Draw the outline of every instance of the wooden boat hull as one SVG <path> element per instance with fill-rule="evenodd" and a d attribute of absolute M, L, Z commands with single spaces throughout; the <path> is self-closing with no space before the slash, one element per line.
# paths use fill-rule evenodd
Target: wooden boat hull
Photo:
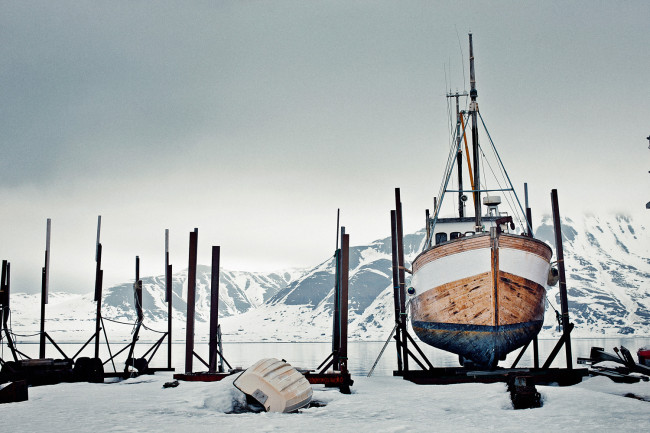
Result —
<path fill-rule="evenodd" d="M 543 323 L 545 304 L 545 285 L 552 253 L 550 247 L 538 240 L 518 235 L 488 233 L 458 239 L 435 246 L 421 253 L 414 261 L 412 284 L 416 294 L 411 301 L 411 316 L 413 330 L 422 341 L 433 346 L 459 355 L 483 367 L 493 367 L 510 352 L 528 343 L 540 330 Z"/>

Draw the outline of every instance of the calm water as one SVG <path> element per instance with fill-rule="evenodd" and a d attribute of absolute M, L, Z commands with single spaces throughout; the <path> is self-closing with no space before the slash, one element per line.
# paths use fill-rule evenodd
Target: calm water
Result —
<path fill-rule="evenodd" d="M 224 343 L 223 349 L 226 360 L 234 367 L 247 367 L 262 358 L 271 357 L 285 360 L 296 367 L 315 369 L 331 353 L 331 342 L 315 343 L 269 342 L 267 343 Z M 572 352 L 575 366 L 577 357 L 588 357 L 592 346 L 604 347 L 606 351 L 613 353 L 613 347 L 625 346 L 636 356 L 636 350 L 640 347 L 650 347 L 650 337 L 628 338 L 572 339 Z M 349 356 L 348 366 L 353 375 L 366 375 L 375 362 L 385 342 L 349 342 Z M 397 368 L 395 344 L 390 342 L 374 371 L 375 376 L 389 376 Z M 439 367 L 458 366 L 457 356 L 425 345 L 420 346 L 434 366 Z M 178 373 L 185 370 L 185 344 L 175 342 L 172 346 L 172 365 Z M 151 367 L 167 367 L 167 346 L 165 342 L 160 348 L 151 362 Z M 555 345 L 557 340 L 539 340 L 540 363 L 544 362 Z M 39 348 L 36 343 L 19 343 L 17 348 L 31 357 L 37 357 Z M 59 345 L 68 356 L 72 356 L 81 348 L 82 344 L 76 343 L 64 343 Z M 208 346 L 206 342 L 195 343 L 195 352 L 207 361 L 208 357 Z M 142 356 L 154 344 L 150 342 L 138 342 L 135 352 L 136 357 Z M 518 366 L 525 367 L 533 365 L 531 346 L 523 357 Z M 565 367 L 565 350 L 563 347 L 552 366 L 557 367 Z M 121 371 L 128 351 L 124 351 L 116 359 L 116 368 Z M 60 357 L 53 345 L 47 345 L 46 357 L 56 358 Z M 12 355 L 4 344 L 0 350 L 0 357 L 9 361 Z M 518 354 L 517 350 L 508 356 L 507 360 L 500 363 L 501 366 L 510 366 Z M 195 357 L 193 371 L 203 371 L 208 370 Z M 94 349 L 91 344 L 78 356 L 93 356 Z M 104 360 L 108 358 L 108 350 L 104 343 L 101 347 L 100 357 Z M 113 354 L 120 350 L 126 343 L 110 345 Z M 105 367 L 107 371 L 112 369 L 108 363 Z M 412 369 L 418 367 L 411 362 Z"/>

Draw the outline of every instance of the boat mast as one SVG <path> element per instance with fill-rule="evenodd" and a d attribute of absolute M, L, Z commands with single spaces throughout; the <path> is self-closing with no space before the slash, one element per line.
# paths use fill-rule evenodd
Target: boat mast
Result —
<path fill-rule="evenodd" d="M 457 166 L 458 174 L 458 188 L 459 192 L 458 197 L 458 210 L 460 219 L 464 217 L 464 208 L 465 206 L 463 198 L 464 197 L 463 190 L 462 161 L 462 151 L 461 142 L 462 138 L 461 135 L 463 131 L 461 128 L 461 114 L 459 104 L 459 97 L 464 96 L 468 96 L 467 92 L 459 93 L 457 90 L 456 93 L 447 93 L 447 98 L 456 98 L 456 113 L 457 115 L 456 132 Z"/>
<path fill-rule="evenodd" d="M 474 188 L 473 192 L 475 216 L 475 232 L 481 231 L 481 217 L 480 190 L 479 163 L 478 121 L 477 116 L 478 113 L 477 94 L 475 79 L 474 61 L 473 50 L 472 35 L 470 32 L 469 37 L 470 69 L 470 100 L 469 113 L 472 120 L 472 140 L 474 168 Z"/>

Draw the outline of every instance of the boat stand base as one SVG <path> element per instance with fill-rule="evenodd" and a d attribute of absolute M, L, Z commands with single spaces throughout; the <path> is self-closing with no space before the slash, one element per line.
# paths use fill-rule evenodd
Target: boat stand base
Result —
<path fill-rule="evenodd" d="M 182 373 L 174 374 L 173 377 L 176 380 L 188 381 L 205 382 L 213 382 L 220 381 L 226 377 L 244 371 L 241 369 L 236 369 L 229 372 L 204 372 L 186 373 Z"/>
<path fill-rule="evenodd" d="M 349 372 L 344 373 L 342 372 L 325 373 L 303 372 L 304 376 L 312 385 L 317 384 L 322 384 L 328 387 L 334 387 L 339 388 L 340 392 L 344 394 L 351 394 L 350 388 L 354 383 Z"/>
<path fill-rule="evenodd" d="M 486 370 L 473 370 L 460 367 L 452 367 L 448 368 L 435 368 L 427 370 L 394 371 L 393 376 L 402 376 L 405 380 L 422 385 L 437 385 L 467 383 L 494 383 L 501 382 L 506 383 L 512 378 L 522 376 L 529 376 L 535 385 L 545 385 L 556 384 L 560 386 L 568 386 L 580 383 L 583 377 L 588 375 L 588 369 L 582 368 L 569 369 L 565 368 L 550 368 L 544 369 L 524 368 Z"/>

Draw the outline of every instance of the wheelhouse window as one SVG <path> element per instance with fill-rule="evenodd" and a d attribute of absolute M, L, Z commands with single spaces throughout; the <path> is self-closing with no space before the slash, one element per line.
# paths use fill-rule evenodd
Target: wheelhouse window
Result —
<path fill-rule="evenodd" d="M 436 233 L 435 237 L 435 241 L 436 245 L 447 241 L 447 233 L 443 232 L 438 232 L 440 233 Z"/>
<path fill-rule="evenodd" d="M 457 239 L 461 237 L 463 237 L 462 236 L 461 232 L 451 232 L 450 235 L 450 240 Z"/>

